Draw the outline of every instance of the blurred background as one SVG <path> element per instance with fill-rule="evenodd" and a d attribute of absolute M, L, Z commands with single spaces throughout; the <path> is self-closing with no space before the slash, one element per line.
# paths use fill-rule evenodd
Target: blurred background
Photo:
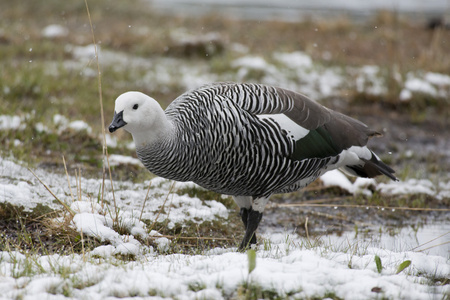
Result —
<path fill-rule="evenodd" d="M 257 82 L 285 87 L 305 94 L 325 105 L 356 117 L 386 135 L 372 145 L 388 163 L 397 165 L 401 176 L 413 175 L 417 177 L 448 176 L 450 162 L 449 145 L 450 45 L 449 0 L 420 1 L 407 0 L 362 2 L 353 0 L 327 1 L 266 1 L 189 1 L 166 0 L 140 1 L 97 0 L 88 1 L 97 47 L 106 125 L 111 120 L 115 98 L 127 90 L 138 90 L 151 95 L 164 107 L 184 91 L 214 81 Z M 62 151 L 72 163 L 98 167 L 101 163 L 101 130 L 98 73 L 90 24 L 84 1 L 64 1 L 50 0 L 44 4 L 34 1 L 0 2 L 0 128 L 1 154 L 43 166 L 59 165 Z M 134 155 L 130 137 L 123 132 L 119 138 L 107 135 L 108 145 L 123 154 Z"/>
<path fill-rule="evenodd" d="M 354 20 L 364 21 L 365 18 L 370 17 L 382 10 L 386 10 L 415 18 L 422 18 L 439 19 L 443 18 L 447 9 L 448 14 L 449 3 L 448 0 L 430 0 L 426 1 L 414 0 L 385 0 L 369 1 L 347 0 L 320 0 L 316 1 L 298 0 L 266 1 L 268 0 L 253 0 L 241 1 L 235 0 L 218 2 L 213 0 L 166 0 L 149 0 L 153 6 L 157 11 L 172 15 L 175 14 L 188 14 L 194 16 L 199 16 L 212 13 L 234 18 L 260 20 L 271 20 L 278 19 L 284 21 L 298 22 L 305 18 L 314 16 L 329 17 L 335 17 L 339 15 L 348 17 Z"/>

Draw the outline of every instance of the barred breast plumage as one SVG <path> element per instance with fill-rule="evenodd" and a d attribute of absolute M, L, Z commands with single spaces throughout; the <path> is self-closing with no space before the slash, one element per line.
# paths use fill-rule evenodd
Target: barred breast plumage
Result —
<path fill-rule="evenodd" d="M 243 249 L 256 242 L 255 232 L 267 201 L 272 194 L 294 191 L 306 186 L 326 171 L 339 168 L 352 175 L 367 177 L 372 177 L 383 174 L 395 180 L 394 171 L 386 165 L 371 151 L 365 145 L 370 137 L 380 135 L 361 122 L 326 108 L 300 94 L 280 88 L 256 84 L 218 83 L 204 86 L 187 92 L 173 101 L 164 112 L 155 100 L 141 93 L 131 91 L 116 98 L 115 117 L 109 128 L 111 133 L 121 127 L 133 134 L 138 156 L 147 169 L 156 175 L 179 181 L 192 181 L 207 189 L 233 196 L 240 208 L 246 231 L 239 249 Z"/>

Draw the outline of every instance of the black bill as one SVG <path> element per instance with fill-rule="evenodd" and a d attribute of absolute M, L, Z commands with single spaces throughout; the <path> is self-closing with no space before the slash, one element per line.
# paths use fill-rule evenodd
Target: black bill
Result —
<path fill-rule="evenodd" d="M 124 126 L 127 124 L 123 119 L 123 111 L 122 111 L 118 113 L 114 112 L 114 116 L 112 121 L 109 127 L 109 130 L 111 133 Z"/>

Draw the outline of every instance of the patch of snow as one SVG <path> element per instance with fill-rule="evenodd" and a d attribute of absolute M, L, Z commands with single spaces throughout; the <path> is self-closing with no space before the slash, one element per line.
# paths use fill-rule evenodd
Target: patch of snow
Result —
<path fill-rule="evenodd" d="M 111 166 L 116 166 L 122 164 L 129 164 L 141 167 L 143 165 L 142 164 L 139 159 L 128 156 L 113 154 L 112 153 L 109 157 L 109 161 Z"/>
<path fill-rule="evenodd" d="M 75 131 L 87 131 L 85 132 L 90 133 L 92 132 L 92 128 L 85 122 L 81 120 L 77 120 L 70 122 L 69 121 L 65 116 L 58 114 L 53 115 L 53 120 L 54 126 L 55 124 L 58 129 L 59 133 L 69 128 Z"/>
<path fill-rule="evenodd" d="M 122 243 L 115 248 L 114 254 L 129 255 L 135 255 L 135 256 L 139 254 L 141 250 L 139 246 L 141 245 L 139 244 L 128 242 L 124 242 L 126 243 Z"/>
<path fill-rule="evenodd" d="M 186 90 L 188 90 L 199 87 L 205 84 L 211 83 L 217 81 L 217 76 L 212 74 L 208 74 L 207 72 L 196 73 L 191 70 L 186 70 L 188 69 L 181 68 L 182 75 L 180 79 L 180 83 L 184 86 Z"/>
<path fill-rule="evenodd" d="M 112 135 L 108 133 L 105 134 L 106 145 L 111 148 L 116 148 L 118 144 L 117 137 Z M 101 135 L 99 136 L 100 140 L 103 140 L 103 136 Z"/>
<path fill-rule="evenodd" d="M 373 186 L 382 194 L 387 195 L 423 194 L 426 194 L 434 197 L 439 200 L 450 198 L 450 182 L 440 182 L 437 186 L 427 179 L 409 179 L 405 181 L 399 181 L 397 182 L 391 181 L 387 183 L 377 183 L 375 179 L 371 178 L 358 178 L 352 183 L 340 170 L 332 170 L 322 175 L 320 178 L 325 186 L 336 186 L 347 191 L 351 194 L 356 194 L 361 193 L 366 195 L 370 195 L 373 193 L 366 187 Z"/>
<path fill-rule="evenodd" d="M 439 86 L 450 86 L 450 76 L 445 74 L 435 73 L 431 72 L 427 72 L 424 77 L 425 80 L 434 85 Z"/>
<path fill-rule="evenodd" d="M 344 190 L 345 190 L 352 194 L 362 193 L 363 194 L 370 195 L 372 194 L 370 190 L 366 189 L 368 186 L 377 184 L 374 179 L 362 178 L 357 178 L 353 184 L 346 175 L 344 175 L 341 171 L 337 170 L 333 170 L 321 175 L 320 179 L 325 186 L 337 186 Z"/>
<path fill-rule="evenodd" d="M 66 52 L 71 53 L 75 61 L 65 61 L 64 64 L 67 69 L 80 69 L 84 74 L 84 75 L 93 77 L 97 76 L 96 59 L 96 54 L 95 50 L 97 50 L 98 58 L 100 65 L 107 65 L 112 67 L 115 71 L 120 72 L 125 71 L 123 70 L 132 68 L 141 69 L 150 69 L 154 67 L 152 60 L 136 56 L 131 56 L 121 52 L 107 50 L 103 50 L 99 45 L 90 44 L 85 46 L 81 46 L 67 45 L 65 49 Z M 92 68 L 86 67 L 89 64 Z"/>
<path fill-rule="evenodd" d="M 297 52 L 285 53 L 277 52 L 273 54 L 273 57 L 277 60 L 284 64 L 286 67 L 294 69 L 309 69 L 313 67 L 313 62 L 310 56 L 305 53 L 300 51 L 295 51 Z"/>
<path fill-rule="evenodd" d="M 90 255 L 95 256 L 93 257 L 97 256 L 105 258 L 111 257 L 114 253 L 116 249 L 114 246 L 110 245 L 103 245 L 97 247 L 90 252 Z"/>
<path fill-rule="evenodd" d="M 56 24 L 52 24 L 47 26 L 41 32 L 44 37 L 49 38 L 55 38 L 64 37 L 68 35 L 69 31 L 67 28 L 61 25 Z"/>
<path fill-rule="evenodd" d="M 138 217 L 142 213 L 142 219 L 155 221 L 158 214 L 157 222 L 166 222 L 171 226 L 181 222 L 192 221 L 196 223 L 215 220 L 219 217 L 228 218 L 228 211 L 224 205 L 214 200 L 202 201 L 197 198 L 191 198 L 185 195 L 169 194 L 172 185 L 171 181 L 155 177 L 151 182 L 140 184 L 134 184 L 130 182 L 114 182 L 116 199 L 121 199 L 116 203 L 120 212 L 121 225 L 138 235 L 142 234 L 145 225 Z M 39 204 L 54 209 L 60 208 L 48 191 L 41 185 L 27 169 L 15 163 L 0 157 L 0 202 L 9 203 L 18 207 L 23 206 L 26 211 L 31 211 Z M 104 216 L 106 211 L 115 211 L 113 207 L 101 205 L 91 199 L 81 196 L 82 201 L 73 201 L 66 195 L 70 194 L 66 176 L 50 173 L 40 169 L 34 171 L 52 191 L 58 198 L 66 202 L 77 214 L 74 223 L 76 228 L 86 234 L 101 235 L 103 231 L 113 234 L 111 227 L 111 218 Z M 103 179 L 89 179 L 81 178 L 81 184 L 71 177 L 70 182 L 72 192 L 77 191 L 77 186 L 81 189 L 83 195 L 97 195 L 102 183 Z M 107 189 L 111 184 L 106 180 L 105 202 L 113 203 L 113 193 Z M 149 184 L 152 188 L 149 201 L 144 205 Z M 164 204 L 172 207 L 169 211 L 159 213 Z M 191 183 L 179 183 L 179 187 L 194 185 Z"/>
<path fill-rule="evenodd" d="M 114 223 L 112 218 L 106 215 L 102 215 L 97 213 L 93 213 L 81 212 L 83 213 L 78 213 L 73 217 L 72 221 L 76 230 L 86 235 L 95 237 L 101 241 L 106 241 L 111 243 L 111 245 L 115 247 L 114 254 L 129 255 L 137 255 L 141 251 L 148 249 L 133 237 L 135 236 L 129 235 L 125 236 L 121 235 L 112 228 Z M 126 221 L 130 221 L 125 217 L 120 219 L 121 222 Z"/>
<path fill-rule="evenodd" d="M 92 132 L 92 128 L 85 122 L 81 120 L 75 120 L 77 121 L 73 121 L 68 124 L 68 128 L 69 128 L 75 131 L 87 131 L 85 132 L 90 133 Z"/>
<path fill-rule="evenodd" d="M 450 182 L 439 182 L 438 191 L 438 193 L 436 197 L 437 199 L 441 200 L 445 198 L 448 199 L 450 199 Z"/>
<path fill-rule="evenodd" d="M 130 150 L 136 150 L 136 147 L 134 141 L 132 141 L 130 142 L 126 145 L 126 147 L 129 151 Z"/>
<path fill-rule="evenodd" d="M 53 123 L 58 126 L 60 126 L 64 128 L 67 126 L 68 122 L 67 118 L 64 116 L 59 114 L 55 114 L 53 117 Z"/>
<path fill-rule="evenodd" d="M 413 77 L 412 78 L 408 78 L 406 82 L 405 83 L 405 89 L 406 89 L 412 92 L 418 92 L 431 95 L 432 96 L 437 96 L 437 91 L 435 87 L 430 83 L 429 82 L 419 78 Z"/>
<path fill-rule="evenodd" d="M 450 264 L 444 257 L 427 255 L 423 253 L 390 251 L 368 246 L 362 253 L 349 253 L 346 247 L 332 247 L 326 241 L 323 246 L 307 249 L 297 246 L 301 244 L 301 239 L 293 234 L 287 237 L 265 236 L 272 244 L 266 250 L 262 244 L 256 254 L 256 268 L 249 275 L 247 254 L 237 252 L 233 249 L 226 249 L 205 255 L 188 255 L 180 254 L 162 255 L 136 253 L 136 261 L 123 262 L 113 257 L 125 248 L 124 253 L 129 254 L 134 245 L 123 244 L 118 250 L 107 246 L 101 246 L 86 254 L 86 259 L 81 255 L 62 256 L 50 255 L 34 260 L 18 254 L 12 259 L 8 258 L 14 253 L 0 252 L 0 267 L 6 279 L 1 284 L 3 297 L 12 298 L 18 295 L 31 299 L 47 298 L 53 295 L 63 295 L 63 285 L 73 298 L 143 297 L 154 296 L 161 298 L 197 299 L 203 297 L 214 299 L 226 299 L 236 297 L 238 289 L 247 282 L 266 290 L 271 290 L 281 297 L 312 298 L 322 298 L 329 292 L 333 292 L 337 297 L 345 299 L 370 299 L 374 297 L 373 287 L 381 288 L 383 296 L 390 299 L 403 299 L 418 300 L 430 298 L 442 298 L 448 290 L 448 286 L 442 285 L 429 286 L 423 283 L 425 274 L 434 274 L 434 278 L 445 278 L 450 272 Z M 40 265 L 39 274 L 18 278 L 11 277 L 30 265 Z M 396 274 L 397 266 L 405 260 L 411 260 L 411 265 L 401 273 Z M 378 274 L 374 260 L 375 255 L 379 256 L 383 265 L 383 272 Z M 53 269 L 66 266 L 65 277 Z M 106 257 L 106 261 L 102 263 L 95 257 Z M 75 286 L 73 278 L 77 279 Z"/>
<path fill-rule="evenodd" d="M 23 129 L 25 128 L 25 124 L 22 123 L 23 119 L 23 118 L 18 116 L 0 115 L 0 130 L 12 130 Z"/>
<path fill-rule="evenodd" d="M 50 207 L 56 209 L 57 205 L 53 201 L 54 199 L 26 168 L 19 165 L 13 162 L 0 157 L 0 203 L 9 203 L 17 207 L 23 207 L 25 211 L 32 211 L 38 204 Z M 41 170 L 36 170 L 35 172 L 39 177 L 48 179 L 48 174 Z M 59 186 L 53 190 L 61 199 L 65 199 L 65 195 L 61 194 L 62 190 Z"/>
<path fill-rule="evenodd" d="M 45 132 L 49 132 L 49 131 L 48 127 L 43 124 L 44 123 L 39 122 L 35 124 L 35 128 L 38 132 L 42 133 Z"/>
<path fill-rule="evenodd" d="M 402 101 L 407 101 L 411 99 L 413 95 L 411 91 L 407 89 L 402 89 L 400 93 L 399 98 Z"/>
<path fill-rule="evenodd" d="M 392 195 L 411 194 L 425 194 L 433 196 L 436 195 L 435 185 L 428 179 L 408 179 L 407 181 L 393 182 L 385 183 L 381 183 L 377 186 L 377 190 L 384 194 Z"/>
<path fill-rule="evenodd" d="M 102 207 L 99 203 L 91 202 L 93 201 L 89 201 L 85 200 L 87 201 L 73 201 L 75 202 L 71 203 L 70 208 L 75 212 L 82 213 L 86 212 L 87 213 L 92 213 L 97 212 L 101 213 L 102 211 Z"/>
<path fill-rule="evenodd" d="M 158 250 L 161 252 L 165 252 L 169 250 L 169 247 L 170 243 L 169 239 L 165 238 L 166 237 L 163 237 L 155 239 L 155 243 L 156 242 L 158 246 Z"/>
<path fill-rule="evenodd" d="M 64 280 L 59 277 L 49 277 L 45 278 L 37 278 L 29 283 L 26 287 L 25 290 L 26 293 L 32 295 L 46 297 L 47 293 L 62 294 L 63 290 L 63 284 Z"/>
<path fill-rule="evenodd" d="M 436 73 L 430 72 L 422 73 L 424 72 L 411 72 L 407 74 L 407 79 L 402 90 L 400 94 L 400 100 L 404 100 L 403 101 L 411 99 L 414 93 L 428 94 L 433 97 L 448 98 L 450 94 L 450 76 L 445 74 Z"/>
<path fill-rule="evenodd" d="M 257 70 L 265 70 L 270 66 L 262 57 L 256 56 L 244 56 L 233 61 L 231 65 L 235 68 L 245 68 Z"/>
<path fill-rule="evenodd" d="M 238 69 L 236 76 L 239 81 L 245 81 L 246 77 L 253 71 L 257 71 L 262 73 L 262 75 L 267 75 L 272 79 L 273 75 L 279 73 L 275 66 L 270 64 L 263 58 L 259 56 L 244 56 L 233 61 L 231 64 L 232 67 Z M 262 80 L 263 83 L 269 83 L 267 78 Z"/>
<path fill-rule="evenodd" d="M 317 79 L 319 87 L 318 89 L 322 97 L 328 97 L 336 94 L 336 92 L 342 84 L 343 80 L 342 76 L 333 69 L 326 69 L 325 71 L 320 74 L 320 75 Z"/>
<path fill-rule="evenodd" d="M 109 241 L 115 245 L 120 238 L 119 234 L 111 228 L 113 223 L 112 218 L 98 214 L 94 213 L 89 213 L 83 212 L 75 215 L 72 221 L 75 227 L 79 232 L 83 232 L 84 234 L 98 238 L 102 241 Z"/>
<path fill-rule="evenodd" d="M 70 128 L 77 131 L 85 130 L 89 133 L 92 132 L 92 128 L 88 124 L 83 121 L 77 120 L 69 123 L 68 119 L 64 115 L 55 114 L 53 117 L 53 122 L 61 131 L 67 128 Z M 0 130 L 23 130 L 26 128 L 26 124 L 23 122 L 30 116 L 18 116 L 0 115 Z M 34 125 L 35 129 L 39 132 L 52 132 L 49 128 L 41 122 L 39 122 Z"/>
<path fill-rule="evenodd" d="M 71 52 L 74 57 L 74 58 L 85 61 L 90 61 L 95 59 L 96 55 L 96 50 L 97 52 L 99 57 L 102 57 L 101 50 L 100 46 L 99 45 L 89 44 L 90 45 L 82 46 L 67 46 L 66 51 Z"/>
<path fill-rule="evenodd" d="M 361 93 L 367 93 L 373 95 L 382 95 L 387 93 L 387 89 L 381 76 L 380 75 L 380 67 L 371 65 L 367 65 L 355 70 L 357 71 L 356 86 L 356 90 Z"/>

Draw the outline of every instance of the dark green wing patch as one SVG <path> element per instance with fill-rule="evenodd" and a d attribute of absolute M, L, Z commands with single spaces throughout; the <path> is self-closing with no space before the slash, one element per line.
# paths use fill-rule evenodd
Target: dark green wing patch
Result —
<path fill-rule="evenodd" d="M 301 160 L 311 158 L 323 158 L 338 155 L 343 149 L 339 149 L 333 141 L 329 133 L 325 128 L 321 126 L 314 130 L 312 130 L 304 137 L 296 141 L 295 146 L 295 150 L 291 158 L 295 160 Z"/>

